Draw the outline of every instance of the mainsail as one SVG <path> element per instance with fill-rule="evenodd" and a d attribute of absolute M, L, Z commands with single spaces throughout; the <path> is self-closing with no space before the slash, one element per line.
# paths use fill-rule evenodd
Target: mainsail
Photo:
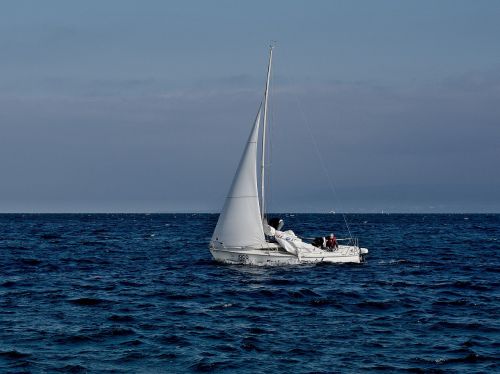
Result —
<path fill-rule="evenodd" d="M 261 111 L 259 108 L 254 124 L 227 197 L 212 238 L 212 243 L 221 243 L 225 247 L 235 247 L 257 246 L 266 244 L 260 213 L 259 201 L 257 185 L 256 162 L 257 164 L 257 145 L 260 123 Z"/>

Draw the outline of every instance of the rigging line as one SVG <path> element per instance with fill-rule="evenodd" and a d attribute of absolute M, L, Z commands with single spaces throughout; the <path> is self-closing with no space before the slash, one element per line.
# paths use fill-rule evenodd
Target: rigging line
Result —
<path fill-rule="evenodd" d="M 320 161 L 320 163 L 327 178 L 328 184 L 331 190 L 335 196 L 337 201 L 338 199 L 336 190 L 333 184 L 332 180 L 320 151 L 319 152 L 319 147 L 315 138 L 312 131 L 310 124 L 306 119 L 305 114 L 301 106 L 299 101 L 297 100 L 298 105 L 301 112 L 301 116 L 306 123 L 309 131 L 309 134 L 312 140 L 317 155 Z M 352 235 L 349 224 L 344 213 L 345 212 L 341 212 L 343 219 L 348 230 L 350 236 L 352 237 Z"/>
<path fill-rule="evenodd" d="M 304 112 L 298 100 L 297 96 L 295 96 L 303 120 L 305 121 L 309 131 L 309 134 L 313 143 L 316 153 L 327 179 L 329 187 L 338 203 L 338 195 L 335 188 L 332 180 L 320 151 L 318 145 L 311 128 L 310 124 L 307 120 Z M 344 212 L 341 212 L 343 219 L 349 233 L 349 236 L 352 237 L 352 235 L 348 221 Z"/>
<path fill-rule="evenodd" d="M 292 89 L 291 91 L 294 98 L 301 114 L 302 120 L 306 123 L 310 137 L 314 146 L 316 154 L 320 162 L 322 168 L 327 180 L 330 189 L 338 205 L 339 198 L 330 175 L 320 151 L 316 140 L 313 133 L 312 129 L 298 98 L 298 95 Z M 347 220 L 345 213 L 341 212 L 344 222 L 351 238 L 353 237 L 350 228 L 350 226 Z"/>

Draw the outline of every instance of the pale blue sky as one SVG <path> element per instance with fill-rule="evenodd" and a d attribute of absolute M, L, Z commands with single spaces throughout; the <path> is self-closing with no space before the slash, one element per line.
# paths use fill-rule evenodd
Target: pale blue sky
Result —
<path fill-rule="evenodd" d="M 328 211 L 332 209 L 354 211 L 500 212 L 500 45 L 500 1 L 444 1 L 142 1 L 4 1 L 0 6 L 0 212 L 148 211 L 219 211 L 227 191 L 262 93 L 269 39 L 277 40 L 273 85 L 271 209 L 286 211 Z M 339 194 L 333 199 L 310 140 L 307 123 L 311 128 Z"/>

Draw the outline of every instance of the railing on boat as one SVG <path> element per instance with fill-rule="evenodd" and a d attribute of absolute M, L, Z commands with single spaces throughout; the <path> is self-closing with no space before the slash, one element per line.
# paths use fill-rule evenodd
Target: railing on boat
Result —
<path fill-rule="evenodd" d="M 352 238 L 336 238 L 337 242 L 347 242 L 347 245 L 350 245 L 354 246 L 359 247 L 359 240 L 358 238 L 354 238 L 350 237 Z M 307 237 L 306 236 L 305 240 L 312 241 L 316 239 L 317 238 Z"/>
<path fill-rule="evenodd" d="M 347 242 L 352 245 L 356 247 L 359 247 L 359 239 L 357 238 L 341 238 L 337 239 L 338 242 L 343 241 Z"/>

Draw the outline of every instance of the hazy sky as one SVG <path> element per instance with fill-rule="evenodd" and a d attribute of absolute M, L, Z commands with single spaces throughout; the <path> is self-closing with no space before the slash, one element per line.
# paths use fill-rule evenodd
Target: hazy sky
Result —
<path fill-rule="evenodd" d="M 274 211 L 433 212 L 500 212 L 500 1 L 492 1 L 138 1 L 15 1 L 0 2 L 0 212 L 143 212 L 220 211 L 260 101 L 264 85 L 269 39 L 278 40 L 272 89 L 270 192 L 269 208 Z M 337 191 L 333 197 L 313 139 Z"/>

